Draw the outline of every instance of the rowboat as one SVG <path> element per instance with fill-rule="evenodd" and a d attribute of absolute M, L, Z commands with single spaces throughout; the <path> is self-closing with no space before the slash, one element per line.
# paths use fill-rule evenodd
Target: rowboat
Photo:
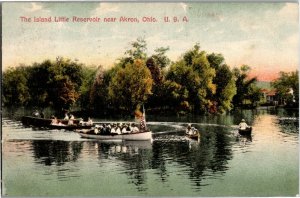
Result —
<path fill-rule="evenodd" d="M 146 125 L 145 112 L 144 107 L 143 110 L 142 116 L 139 116 L 140 122 L 139 126 L 138 128 L 136 124 L 132 124 L 132 128 L 129 126 L 123 127 L 125 126 L 113 126 L 114 131 L 116 132 L 112 132 L 112 126 L 109 122 L 107 126 L 100 125 L 102 126 L 96 125 L 92 129 L 86 130 L 77 130 L 78 134 L 82 137 L 85 138 L 89 138 L 101 140 L 118 141 L 126 140 L 129 141 L 137 141 L 152 140 L 152 134 L 151 130 L 148 129 Z M 115 131 L 119 129 L 119 132 Z M 122 131 L 126 129 L 124 132 Z"/>
<path fill-rule="evenodd" d="M 42 128 L 53 129 L 63 129 L 67 130 L 84 129 L 89 129 L 93 126 L 83 125 L 79 125 L 79 121 L 78 119 L 74 119 L 72 125 L 68 125 L 68 120 L 57 119 L 57 120 L 59 124 L 50 124 L 52 123 L 52 119 L 47 119 L 38 117 L 28 116 L 23 116 L 21 120 L 23 125 L 28 126 L 38 127 Z"/>
<path fill-rule="evenodd" d="M 200 132 L 196 128 L 191 126 L 191 125 L 190 123 L 186 129 L 185 134 L 188 139 L 190 139 L 195 140 L 199 142 L 200 140 Z"/>
<path fill-rule="evenodd" d="M 78 133 L 82 138 L 89 138 L 101 140 L 118 141 L 126 140 L 131 141 L 137 141 L 152 140 L 152 132 L 150 131 L 141 132 L 133 133 L 115 134 L 96 134 L 90 131 L 93 131 L 91 130 L 79 130 Z"/>
<path fill-rule="evenodd" d="M 245 135 L 250 136 L 252 131 L 252 127 L 249 127 L 245 129 L 240 129 L 238 130 L 240 135 Z"/>

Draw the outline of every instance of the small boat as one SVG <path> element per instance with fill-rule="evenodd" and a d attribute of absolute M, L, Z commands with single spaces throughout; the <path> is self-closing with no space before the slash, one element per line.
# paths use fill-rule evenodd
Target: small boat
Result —
<path fill-rule="evenodd" d="M 59 124 L 50 124 L 52 123 L 52 119 L 47 119 L 38 117 L 30 116 L 23 116 L 21 120 L 22 124 L 26 126 L 30 126 L 43 128 L 52 129 L 63 129 L 67 130 L 84 129 L 89 129 L 93 127 L 89 125 L 79 125 L 79 121 L 81 120 L 75 119 L 73 120 L 73 124 L 72 125 L 68 125 L 69 120 L 65 120 L 59 119 L 57 120 Z"/>
<path fill-rule="evenodd" d="M 106 127 L 95 125 L 96 126 L 89 130 L 77 130 L 77 131 L 81 137 L 86 138 L 90 138 L 102 140 L 117 141 L 123 140 L 136 141 L 148 140 L 152 140 L 152 131 L 147 128 L 146 123 L 145 115 L 145 111 L 143 109 L 143 113 L 141 117 L 139 115 L 140 123 L 138 128 L 136 124 L 133 124 L 133 128 L 130 129 L 129 125 L 128 131 L 126 128 L 126 132 L 122 133 L 121 132 L 124 128 L 118 133 L 116 132 L 112 132 L 110 125 Z M 123 127 L 119 127 L 119 129 L 121 128 Z"/>
<path fill-rule="evenodd" d="M 82 130 L 78 131 L 78 133 L 81 137 L 85 138 L 89 138 L 101 140 L 118 141 L 126 140 L 133 141 L 152 140 L 152 132 L 150 131 L 141 132 L 133 133 L 115 134 L 94 134 L 93 129 L 91 130 L 86 131 Z"/>
<path fill-rule="evenodd" d="M 200 132 L 194 127 L 193 127 L 189 124 L 185 132 L 187 138 L 198 141 L 199 143 L 200 139 Z"/>
<path fill-rule="evenodd" d="M 252 127 L 249 127 L 245 129 L 239 129 L 238 131 L 240 135 L 243 135 L 250 136 L 252 131 Z"/>

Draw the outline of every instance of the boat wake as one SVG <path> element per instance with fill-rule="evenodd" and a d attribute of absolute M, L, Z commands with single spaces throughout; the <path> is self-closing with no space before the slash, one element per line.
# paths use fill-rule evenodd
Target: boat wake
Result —
<path fill-rule="evenodd" d="M 181 142 L 190 141 L 192 140 L 184 136 L 174 135 L 170 135 L 172 136 L 162 136 L 154 137 L 153 140 L 155 142 Z"/>

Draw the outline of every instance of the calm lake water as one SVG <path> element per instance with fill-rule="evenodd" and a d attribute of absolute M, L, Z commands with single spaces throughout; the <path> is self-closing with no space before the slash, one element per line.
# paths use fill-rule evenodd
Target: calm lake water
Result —
<path fill-rule="evenodd" d="M 21 123 L 10 116 L 3 116 L 2 121 L 2 194 L 9 196 L 168 196 L 296 196 L 299 192 L 299 136 L 298 111 L 272 110 L 244 110 L 227 115 L 217 116 L 185 117 L 163 117 L 147 116 L 148 126 L 153 130 L 153 141 L 111 143 L 85 139 L 73 132 L 54 130 L 42 130 L 23 127 Z M 191 123 L 201 131 L 201 143 L 190 141 L 185 138 L 183 130 L 187 123 Z M 251 138 L 237 136 L 237 125 L 243 117 L 253 126 L 253 133 Z"/>

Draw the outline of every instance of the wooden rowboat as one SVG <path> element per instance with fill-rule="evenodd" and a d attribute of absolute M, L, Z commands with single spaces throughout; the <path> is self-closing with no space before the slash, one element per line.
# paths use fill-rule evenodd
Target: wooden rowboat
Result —
<path fill-rule="evenodd" d="M 62 124 L 57 124 L 53 125 L 51 124 L 52 120 L 53 119 L 48 119 L 36 117 L 30 116 L 23 116 L 21 120 L 23 125 L 28 126 L 38 127 L 42 128 L 53 129 L 63 129 L 67 130 L 84 129 L 89 129 L 93 126 L 86 126 L 79 125 L 79 120 L 73 120 L 73 125 L 68 125 L 68 120 L 59 120 L 58 118 L 58 122 Z"/>
<path fill-rule="evenodd" d="M 137 141 L 152 140 L 152 134 L 151 130 L 148 129 L 146 125 L 145 112 L 143 107 L 143 114 L 140 118 L 140 126 L 139 128 L 135 127 L 132 129 L 130 129 L 124 133 L 119 134 L 117 133 L 111 133 L 111 128 L 109 127 L 102 131 L 101 126 L 97 128 L 97 124 L 94 128 L 87 130 L 77 130 L 77 131 L 81 137 L 85 138 L 89 138 L 102 140 L 115 141 L 125 140 L 130 141 Z"/>
<path fill-rule="evenodd" d="M 149 131 L 134 133 L 115 134 L 99 134 L 91 133 L 88 131 L 81 130 L 77 132 L 81 137 L 85 138 L 89 138 L 102 140 L 117 141 L 128 140 L 133 141 L 152 140 L 152 133 L 153 132 Z"/>
<path fill-rule="evenodd" d="M 249 127 L 245 129 L 240 129 L 238 130 L 240 135 L 245 135 L 250 136 L 252 131 L 252 127 Z"/>

